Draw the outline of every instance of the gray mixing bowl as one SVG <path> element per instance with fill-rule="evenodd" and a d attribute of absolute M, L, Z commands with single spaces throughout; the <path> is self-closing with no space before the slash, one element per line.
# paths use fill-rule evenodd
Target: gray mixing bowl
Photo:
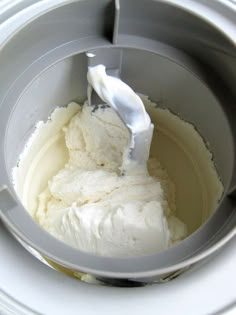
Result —
<path fill-rule="evenodd" d="M 236 116 L 235 100 L 236 96 L 236 54 L 235 43 L 236 39 L 235 4 L 230 1 L 216 1 L 198 0 L 188 1 L 120 0 L 48 1 L 33 2 L 22 1 L 22 7 L 0 25 L 0 155 L 0 217 L 12 234 L 34 255 L 45 262 L 50 260 L 54 266 L 62 266 L 69 270 L 90 274 L 101 280 L 120 285 L 133 285 L 157 281 L 163 282 L 173 278 L 196 263 L 205 259 L 214 253 L 236 234 L 235 221 L 236 170 L 235 160 L 236 130 L 235 126 Z M 121 56 L 120 69 L 121 77 L 136 91 L 149 96 L 155 102 L 160 101 L 160 93 L 164 91 L 164 101 L 159 105 L 180 114 L 184 119 L 194 124 L 209 145 L 219 174 L 225 189 L 224 195 L 218 207 L 205 223 L 181 243 L 165 251 L 149 256 L 122 258 L 110 258 L 93 255 L 72 248 L 52 237 L 37 224 L 26 211 L 14 191 L 12 180 L 12 170 L 28 138 L 38 120 L 46 120 L 56 105 L 63 106 L 74 100 L 81 102 L 86 99 L 86 83 L 87 61 L 85 52 L 95 50 L 109 55 L 117 51 Z"/>

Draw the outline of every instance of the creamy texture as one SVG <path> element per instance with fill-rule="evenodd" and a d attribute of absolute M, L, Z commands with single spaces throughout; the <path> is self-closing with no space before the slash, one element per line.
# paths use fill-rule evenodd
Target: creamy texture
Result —
<path fill-rule="evenodd" d="M 143 100 L 155 124 L 155 130 L 152 144 L 151 157 L 148 163 L 149 175 L 142 176 L 137 172 L 129 176 L 119 177 L 122 160 L 122 153 L 129 140 L 129 133 L 119 118 L 111 109 L 104 106 L 97 107 L 82 106 L 72 102 L 65 108 L 57 108 L 46 123 L 40 123 L 35 131 L 14 172 L 15 185 L 17 193 L 23 204 L 36 221 L 50 233 L 61 240 L 79 249 L 106 256 L 125 256 L 155 253 L 177 242 L 186 236 L 186 226 L 176 217 L 175 213 L 187 223 L 189 233 L 193 232 L 209 215 L 215 208 L 222 194 L 223 188 L 215 169 L 212 157 L 202 139 L 193 126 L 166 110 L 161 109 L 144 97 Z M 171 179 L 163 167 L 163 165 L 168 169 Z M 156 155 L 161 163 L 157 162 Z"/>
<path fill-rule="evenodd" d="M 66 145 L 69 152 L 69 160 L 65 167 L 61 170 L 49 181 L 47 189 L 39 195 L 39 204 L 36 213 L 36 218 L 41 225 L 54 236 L 76 248 L 105 256 L 128 256 L 148 254 L 154 253 L 165 249 L 170 245 L 186 236 L 186 227 L 182 222 L 172 215 L 165 193 L 159 180 L 144 173 L 137 168 L 131 175 L 120 176 L 120 167 L 122 163 L 123 152 L 128 142 L 129 134 L 118 116 L 111 108 L 92 107 L 85 104 L 71 120 L 68 126 L 64 128 Z M 162 177 L 168 180 L 168 176 L 157 161 L 153 159 L 150 163 L 152 167 L 160 170 Z"/>

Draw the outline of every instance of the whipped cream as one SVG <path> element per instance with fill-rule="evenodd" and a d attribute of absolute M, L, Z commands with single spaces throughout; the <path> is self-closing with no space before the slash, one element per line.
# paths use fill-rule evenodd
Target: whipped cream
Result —
<path fill-rule="evenodd" d="M 13 173 L 16 191 L 24 206 L 34 219 L 51 234 L 69 245 L 82 250 L 100 255 L 122 257 L 155 253 L 177 243 L 187 236 L 186 225 L 176 217 L 183 218 L 188 227 L 188 233 L 195 231 L 209 216 L 216 207 L 223 191 L 223 187 L 218 176 L 210 153 L 201 137 L 193 126 L 167 110 L 160 109 L 146 97 L 141 97 L 155 124 L 155 129 L 148 167 L 149 175 L 136 172 L 125 176 L 119 176 L 123 158 L 123 153 L 130 140 L 129 132 L 115 112 L 107 106 L 89 106 L 87 103 L 81 106 L 73 102 L 66 107 L 56 108 L 47 122 L 40 122 L 31 137 Z M 168 169 L 167 173 L 163 165 Z"/>
<path fill-rule="evenodd" d="M 46 190 L 39 195 L 39 201 L 35 216 L 40 225 L 57 238 L 78 249 L 101 255 L 121 257 L 150 254 L 163 250 L 186 236 L 186 225 L 173 216 L 163 189 L 160 180 L 147 174 L 140 173 L 138 169 L 130 175 L 120 176 L 119 169 L 122 163 L 123 153 L 129 140 L 129 132 L 113 109 L 100 106 L 96 109 L 86 103 L 64 128 L 65 140 L 69 155 L 68 163 L 49 181 Z M 156 160 L 150 160 L 152 167 L 159 169 L 164 174 L 163 178 L 167 179 L 167 175 Z"/>
<path fill-rule="evenodd" d="M 19 165 L 13 169 L 13 179 L 16 191 L 24 206 L 35 220 L 47 231 L 60 240 L 78 249 L 98 255 L 120 257 L 153 254 L 163 250 L 185 238 L 187 234 L 186 225 L 179 218 L 187 222 L 189 234 L 195 231 L 209 216 L 216 206 L 223 192 L 223 187 L 218 177 L 212 157 L 204 141 L 193 126 L 167 110 L 160 109 L 146 97 L 137 95 L 129 86 L 117 78 L 107 75 L 105 66 L 101 65 L 88 66 L 88 101 L 82 107 L 74 102 L 63 108 L 56 108 L 48 121 L 39 123 L 19 159 Z M 93 88 L 105 104 L 92 106 L 92 92 Z M 87 56 L 93 58 L 94 54 L 90 52 Z M 150 118 L 149 112 L 155 125 L 155 130 Z M 171 175 L 170 179 L 165 167 Z M 149 159 L 151 142 L 151 155 Z"/>

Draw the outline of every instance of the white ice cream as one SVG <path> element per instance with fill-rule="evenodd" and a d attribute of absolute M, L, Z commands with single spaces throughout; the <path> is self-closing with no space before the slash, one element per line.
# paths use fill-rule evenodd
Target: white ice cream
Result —
<path fill-rule="evenodd" d="M 176 211 L 185 215 L 193 230 L 199 223 L 188 218 L 195 207 L 199 213 L 194 217 L 201 221 L 206 213 L 214 209 L 222 193 L 222 187 L 214 167 L 211 156 L 202 139 L 193 127 L 168 111 L 160 110 L 146 98 L 141 98 L 127 85 L 119 79 L 107 75 L 103 64 L 88 69 L 88 102 L 81 106 L 75 103 L 69 104 L 67 108 L 55 109 L 48 122 L 39 124 L 30 139 L 13 174 L 16 190 L 24 206 L 39 224 L 55 237 L 71 246 L 84 251 L 105 256 L 124 257 L 157 253 L 180 241 L 187 236 L 187 229 L 185 224 L 175 216 Z M 178 186 L 175 195 L 175 188 L 166 171 L 154 157 L 148 160 L 153 132 L 154 133 L 151 156 L 158 156 L 172 171 L 179 184 L 182 178 L 188 179 L 188 183 Z M 106 105 L 91 106 L 91 93 L 93 87 Z M 147 106 L 159 129 L 157 133 L 142 102 Z M 186 143 L 191 153 L 182 148 L 182 143 Z M 202 180 L 199 175 L 204 169 L 206 178 Z M 193 163 L 192 155 L 199 160 L 197 164 Z M 158 154 L 152 154 L 153 146 L 156 150 Z M 177 171 L 180 167 L 182 172 L 180 177 Z M 157 134 L 160 135 L 156 145 Z M 176 208 L 176 198 L 179 204 Z M 171 154 L 173 148 L 177 149 Z M 195 206 L 193 200 L 197 200 Z M 187 163 L 183 162 L 187 158 Z"/>
<path fill-rule="evenodd" d="M 126 256 L 150 254 L 155 253 L 181 240 L 187 235 L 185 224 L 177 218 L 176 214 L 187 223 L 188 233 L 192 233 L 209 217 L 216 207 L 223 191 L 223 187 L 218 176 L 210 153 L 201 137 L 193 126 L 167 110 L 157 108 L 156 104 L 150 102 L 147 97 L 142 97 L 143 101 L 155 125 L 155 128 L 148 168 L 150 176 L 139 173 L 139 168 L 129 176 L 119 177 L 123 151 L 129 140 L 129 133 L 113 109 L 103 106 L 97 107 L 81 106 L 73 102 L 66 107 L 56 109 L 47 122 L 40 122 L 28 143 L 13 173 L 16 191 L 24 206 L 35 220 L 52 235 L 72 246 L 93 253 L 109 256 Z M 165 169 L 166 167 L 171 177 L 171 181 Z"/>
<path fill-rule="evenodd" d="M 122 156 L 128 142 L 129 136 L 128 131 L 115 112 L 110 108 L 94 108 L 85 104 L 64 129 L 66 145 L 69 153 L 69 160 L 65 167 L 56 174 L 49 182 L 46 190 L 39 195 L 39 203 L 36 212 L 36 218 L 41 225 L 54 236 L 72 246 L 82 250 L 106 256 L 130 256 L 156 253 L 186 236 L 186 227 L 182 222 L 172 215 L 167 199 L 166 193 L 163 189 L 160 179 L 139 172 L 139 167 L 132 175 L 120 176 L 120 167 L 122 163 Z M 156 160 L 150 161 L 151 166 L 159 170 L 162 180 L 168 180 L 167 175 Z"/>

